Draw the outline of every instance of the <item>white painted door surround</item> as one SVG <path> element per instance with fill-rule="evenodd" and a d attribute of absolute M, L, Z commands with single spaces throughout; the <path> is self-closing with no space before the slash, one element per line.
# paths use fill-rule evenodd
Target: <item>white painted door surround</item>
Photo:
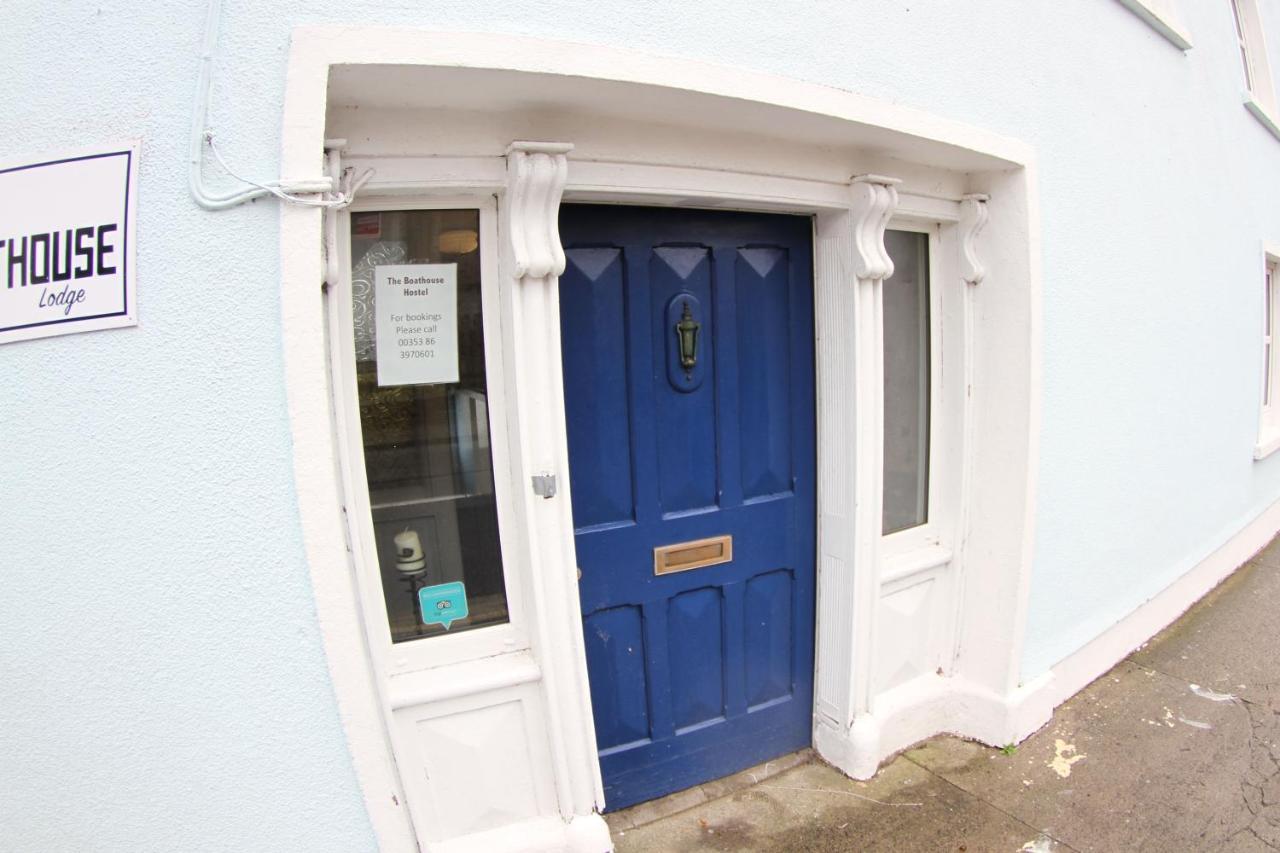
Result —
<path fill-rule="evenodd" d="M 555 224 L 561 199 L 789 211 L 814 216 L 818 381 L 818 613 L 814 743 L 821 754 L 853 776 L 868 777 L 892 752 L 942 730 L 1005 744 L 1046 720 L 1049 706 L 1026 704 L 1017 677 L 1032 530 L 1038 357 L 1036 213 L 1031 155 L 1020 143 L 843 92 L 742 71 L 597 47 L 502 36 L 351 27 L 297 29 L 292 45 L 284 121 L 284 174 L 309 174 L 323 162 L 326 137 L 355 140 L 342 155 L 348 165 L 376 170 L 364 193 L 364 209 L 471 206 L 492 212 L 498 251 L 489 268 L 501 316 L 489 366 L 491 387 L 505 389 L 505 433 L 494 433 L 496 473 L 511 505 L 503 540 L 512 624 L 469 632 L 478 639 L 392 653 L 359 543 L 359 480 L 351 475 L 351 410 L 343 390 L 340 321 L 346 271 L 325 278 L 320 212 L 290 207 L 281 212 L 285 355 L 301 522 L 331 671 L 354 762 L 380 843 L 385 850 L 608 850 L 577 597 L 560 357 L 557 279 L 565 264 Z M 883 365 L 881 295 L 893 268 L 882 239 L 889 226 L 928 233 L 937 326 L 929 524 L 903 534 L 880 536 Z M 555 476 L 555 497 L 535 495 L 531 477 Z"/>

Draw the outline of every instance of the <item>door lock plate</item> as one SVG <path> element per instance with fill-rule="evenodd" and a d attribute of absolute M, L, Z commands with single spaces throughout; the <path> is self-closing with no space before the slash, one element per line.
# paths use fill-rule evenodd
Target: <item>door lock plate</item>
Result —
<path fill-rule="evenodd" d="M 557 480 L 556 475 L 549 473 L 540 473 L 532 476 L 531 480 L 533 493 L 538 496 L 548 500 L 557 494 Z"/>

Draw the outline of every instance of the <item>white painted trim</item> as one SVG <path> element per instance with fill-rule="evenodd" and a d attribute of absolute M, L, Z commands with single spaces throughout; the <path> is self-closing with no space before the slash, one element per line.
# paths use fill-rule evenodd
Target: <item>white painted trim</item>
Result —
<path fill-rule="evenodd" d="M 927 513 L 925 522 L 881 536 L 882 588 L 898 577 L 903 566 L 926 568 L 950 562 L 960 535 L 963 495 L 960 489 L 964 458 L 967 454 L 963 431 L 965 391 L 960 381 L 963 371 L 957 369 L 968 357 L 961 345 L 963 290 L 954 285 L 954 268 L 966 262 L 957 255 L 954 236 L 956 221 L 925 220 L 915 215 L 902 213 L 903 192 L 899 190 L 899 205 L 886 230 L 920 233 L 928 236 L 929 400 Z M 951 208 L 963 219 L 963 202 Z M 939 562 L 942 553 L 949 555 Z"/>
<path fill-rule="evenodd" d="M 999 190 L 1013 197 L 1013 203 L 986 202 L 990 225 L 985 229 L 989 266 L 999 262 L 1007 272 L 984 276 L 984 286 L 966 289 L 973 325 L 965 339 L 971 342 L 971 372 L 967 377 L 966 447 L 971 448 L 970 472 L 985 471 L 984 475 L 965 478 L 963 553 L 981 555 L 965 567 L 963 606 L 965 613 L 957 643 L 957 671 L 964 670 L 968 678 L 1001 694 L 1018 694 L 1033 561 L 1041 416 L 1042 313 L 1041 222 L 1036 163 L 1030 162 L 1022 172 L 1011 175 Z M 1014 469 L 1006 475 L 1019 484 L 1002 488 L 992 485 L 992 467 L 1008 462 Z M 1026 353 L 1026 363 L 1014 370 L 1001 354 Z M 1010 280 L 1007 269 L 1021 266 L 1024 277 Z M 1013 241 L 1008 234 L 1026 227 L 1023 241 Z M 1010 289 L 1023 290 L 1023 300 L 1014 301 Z M 990 659 L 985 661 L 977 649 L 990 649 Z M 1012 393 L 1025 395 L 1025 399 L 1003 399 Z M 1002 232 L 1006 235 L 997 242 L 990 235 Z M 1013 573 L 1003 566 L 1021 567 Z"/>
<path fill-rule="evenodd" d="M 1280 448 L 1280 428 L 1271 427 L 1260 433 L 1258 441 L 1254 447 L 1254 460 L 1258 461 L 1266 458 Z"/>
<path fill-rule="evenodd" d="M 322 160 L 330 70 L 343 65 L 473 68 L 633 83 L 711 99 L 722 109 L 769 105 L 793 114 L 834 119 L 851 140 L 873 131 L 888 150 L 925 161 L 980 162 L 968 178 L 992 193 L 992 243 L 982 316 L 990 351 L 975 352 L 975 375 L 988 382 L 991 434 L 979 434 L 973 451 L 1002 470 L 972 489 L 975 506 L 957 558 L 973 546 L 982 557 L 964 568 L 974 595 L 964 618 L 971 656 L 959 656 L 950 693 L 1013 701 L 1030 562 L 1038 398 L 1038 223 L 1032 151 L 1021 143 L 901 107 L 794 80 L 617 49 L 508 36 L 349 26 L 296 29 L 290 54 L 282 132 L 282 172 L 305 174 Z M 338 447 L 330 414 L 325 330 L 320 297 L 322 232 L 319 212 L 289 207 L 281 213 L 282 299 L 286 380 L 302 528 L 332 680 L 358 776 L 381 849 L 413 851 L 416 840 L 408 823 L 384 714 L 389 703 L 373 667 L 342 535 L 343 492 L 337 474 Z M 561 477 L 561 497 L 543 502 L 522 489 L 519 509 L 529 572 L 540 580 L 530 588 L 532 647 L 546 709 L 559 821 L 596 846 L 609 840 L 602 820 L 590 811 L 601 799 L 572 564 L 572 535 L 558 359 L 558 326 L 554 276 L 512 279 L 503 315 L 519 341 L 539 339 L 547 357 L 520 361 L 513 421 L 523 446 L 512 462 L 512 477 L 523 485 L 530 471 L 549 470 Z M 846 450 L 834 454 L 820 490 L 820 587 L 851 593 L 819 618 L 820 646 L 816 683 L 833 683 L 843 709 L 834 717 L 817 702 L 816 747 L 848 769 L 875 765 L 905 729 L 893 721 L 919 717 L 900 701 L 928 702 L 923 680 L 892 692 L 876 711 L 869 690 L 879 565 L 854 565 L 863 542 L 879 543 L 879 512 L 869 513 L 851 490 L 879 466 Z M 875 289 L 854 284 L 851 274 L 873 275 L 881 260 L 853 252 L 852 199 L 798 202 L 786 194 L 829 195 L 834 184 L 785 175 L 723 177 L 676 163 L 647 169 L 643 163 L 586 163 L 582 172 L 599 171 L 582 193 L 614 194 L 614 200 L 646 200 L 625 181 L 648 182 L 667 203 L 685 203 L 675 194 L 693 183 L 737 206 L 817 214 L 819 298 L 849 330 L 875 317 Z M 873 358 L 829 325 L 819 337 L 821 388 L 845 390 L 845 399 L 819 399 L 820 442 L 845 445 L 857 421 L 875 417 L 850 405 L 847 388 L 880 385 Z M 506 191 L 500 157 L 451 156 L 433 159 L 441 168 L 404 176 L 416 185 L 377 187 L 384 192 Z M 904 193 L 898 197 L 898 214 L 928 222 L 958 222 L 958 199 Z M 485 849 L 528 847 L 519 824 L 486 834 Z M 457 177 L 474 166 L 491 175 L 481 187 Z M 474 838 L 431 841 L 432 851 Z M 502 275 L 512 277 L 513 259 L 505 258 Z M 855 513 L 875 522 L 852 524 Z M 540 619 L 559 625 L 548 633 Z M 603 176 L 612 167 L 620 181 Z"/>
<path fill-rule="evenodd" d="M 291 43 L 290 84 L 300 97 L 313 96 L 333 65 L 392 65 L 495 69 L 633 83 L 780 107 L 790 111 L 834 118 L 851 124 L 886 129 L 920 141 L 982 153 L 1014 167 L 1033 160 L 1033 149 L 1017 140 L 894 103 L 846 91 L 742 68 L 601 45 L 493 33 L 437 32 L 416 28 L 325 24 L 294 28 Z M 283 124 L 286 151 L 303 141 L 323 137 L 324 114 L 306 116 L 304 121 Z M 306 157 L 316 162 L 311 174 L 318 170 L 319 157 Z"/>
<path fill-rule="evenodd" d="M 388 691 L 388 703 L 392 710 L 443 701 L 463 696 L 481 693 L 538 681 L 542 672 L 528 651 L 443 666 L 428 670 L 407 673 L 392 678 Z"/>
<path fill-rule="evenodd" d="M 818 752 L 855 778 L 869 778 L 893 753 L 940 732 L 949 732 L 999 746 L 1020 739 L 1048 720 L 1053 707 L 1045 703 L 1044 685 L 1052 679 L 1049 673 L 1026 685 L 1019 683 L 1030 573 L 1007 571 L 1007 565 L 1031 566 L 1037 468 L 1031 463 L 1011 481 L 1001 482 L 1003 461 L 1021 457 L 1036 459 L 1040 416 L 1039 213 L 1033 163 L 1024 172 L 1012 175 L 983 202 L 990 218 L 980 241 L 975 230 L 970 247 L 982 250 L 983 284 L 973 287 L 956 272 L 965 300 L 965 425 L 966 469 L 962 476 L 961 527 L 954 578 L 956 655 L 951 673 L 923 675 L 878 695 L 872 712 L 859 715 L 844 732 L 819 717 L 814 744 Z M 1000 353 L 1025 353 L 1026 362 L 1019 365 Z M 1010 240 L 1010 234 L 1025 228 L 1025 242 Z"/>
<path fill-rule="evenodd" d="M 566 821 L 603 809 L 604 799 L 587 678 L 572 515 L 561 353 L 558 281 L 566 263 L 558 231 L 559 208 L 568 170 L 566 154 L 573 146 L 563 143 L 512 142 L 507 149 L 507 182 L 502 203 L 502 268 L 506 298 L 504 318 L 511 326 L 505 356 L 511 374 L 515 433 L 511 475 L 518 485 L 517 504 L 524 522 L 526 574 L 531 594 L 535 655 L 543 672 L 542 684 L 560 816 Z M 536 495 L 530 485 L 534 476 L 554 475 L 559 485 L 554 496 Z"/>
<path fill-rule="evenodd" d="M 1236 35 L 1238 44 L 1242 47 L 1247 68 L 1241 70 L 1246 75 L 1244 103 L 1247 109 L 1274 135 L 1280 138 L 1280 126 L 1277 122 L 1277 104 L 1275 82 L 1272 76 L 1267 46 L 1266 30 L 1263 25 L 1258 0 L 1229 0 L 1233 18 L 1233 29 L 1238 28 Z"/>
<path fill-rule="evenodd" d="M 1280 121 L 1273 112 L 1251 93 L 1246 91 L 1243 95 L 1243 102 L 1245 107 L 1272 136 L 1280 141 Z"/>
<path fill-rule="evenodd" d="M 1182 24 L 1172 7 L 1173 0 L 1120 0 L 1118 1 L 1171 43 L 1183 51 L 1189 50 L 1192 46 L 1189 33 Z"/>
<path fill-rule="evenodd" d="M 848 743 L 830 741 L 830 733 L 820 730 L 816 733 L 834 756 L 846 750 L 845 762 L 839 765 L 855 778 L 866 779 L 895 754 L 935 734 L 948 732 L 998 747 L 1023 740 L 1050 722 L 1054 709 L 1107 672 L 1175 620 L 1264 548 L 1280 531 L 1280 502 L 1276 502 L 1188 570 L 1185 574 L 1112 627 L 1044 673 L 1001 694 L 963 677 L 928 677 L 909 682 L 879 696 L 876 715 L 864 718 L 862 736 L 876 749 L 849 753 Z"/>
<path fill-rule="evenodd" d="M 412 796 L 420 767 L 412 766 L 417 752 L 395 717 L 418 704 L 413 699 L 436 703 L 533 681 L 520 651 L 529 647 L 525 616 L 524 578 L 513 567 L 519 558 L 519 534 L 513 527 L 512 494 L 516 487 L 501 476 L 509 467 L 509 419 L 510 373 L 502 362 L 504 353 L 498 244 L 497 205 L 491 193 L 455 194 L 449 197 L 407 198 L 390 202 L 370 198 L 353 209 L 406 210 L 469 208 L 478 210 L 481 259 L 481 290 L 484 309 L 485 350 L 495 494 L 509 622 L 452 635 L 392 644 L 376 550 L 372 546 L 372 525 L 356 385 L 352 313 L 349 209 L 337 216 L 339 276 L 325 288 L 332 421 L 350 554 L 358 602 L 362 607 L 369 666 L 374 674 L 392 768 L 400 766 L 396 781 L 402 790 L 391 802 L 408 806 L 409 823 L 417 828 L 417 842 L 429 838 L 435 822 L 426 802 Z"/>
<path fill-rule="evenodd" d="M 853 240 L 852 213 L 848 209 L 819 213 L 815 218 L 815 350 L 817 467 L 817 565 L 815 614 L 814 745 L 822 755 L 840 766 L 834 757 L 847 751 L 846 735 L 852 716 L 854 656 L 856 631 L 855 601 L 875 588 L 854 570 L 856 485 L 858 471 L 855 450 L 848 437 L 856 434 L 856 410 L 851 394 L 843 392 L 854 382 L 854 337 L 845 331 L 856 328 L 858 289 L 848 281 L 848 260 Z"/>
<path fill-rule="evenodd" d="M 603 853 L 614 850 L 605 819 L 597 814 L 576 817 L 568 821 L 555 817 L 544 817 L 513 824 L 493 830 L 459 837 L 431 845 L 431 853 L 489 853 L 505 850 L 527 853 Z"/>
<path fill-rule="evenodd" d="M 339 468 L 339 454 L 329 383 L 327 327 L 320 287 L 323 278 L 322 223 L 319 210 L 280 205 L 284 371 L 293 439 L 294 473 L 305 552 L 310 570 L 318 621 L 350 754 L 380 850 L 390 853 L 419 853 L 395 763 L 381 695 L 380 678 L 373 667 L 357 582 L 350 558 Z"/>
<path fill-rule="evenodd" d="M 564 200 L 577 203 L 603 202 L 677 204 L 768 211 L 809 212 L 846 210 L 848 205 L 849 184 L 780 174 L 764 175 L 723 168 L 660 165 L 619 160 L 582 160 L 575 157 L 565 183 Z M 357 171 L 374 170 L 376 175 L 367 183 L 362 195 L 389 198 L 410 194 L 456 194 L 459 187 L 500 191 L 505 184 L 505 162 L 501 156 L 433 157 L 418 156 L 378 157 L 355 155 L 344 156 L 343 164 Z M 928 230 L 932 223 L 952 223 L 960 221 L 962 196 L 948 197 L 927 193 L 912 184 L 898 186 L 899 200 L 892 228 L 904 227 L 898 219 L 925 223 L 917 230 Z"/>
<path fill-rule="evenodd" d="M 880 611 L 883 484 L 884 377 L 883 280 L 893 274 L 894 264 L 884 245 L 884 233 L 898 203 L 897 179 L 873 175 L 857 176 L 851 186 L 852 272 L 856 275 L 853 336 L 854 455 L 855 464 L 853 542 L 849 565 L 855 576 L 851 694 L 846 699 L 845 711 L 854 726 L 861 717 L 874 712 L 875 645 Z M 849 387 L 828 389 L 830 393 L 850 393 Z"/>
<path fill-rule="evenodd" d="M 330 341 L 334 359 L 330 368 L 336 435 L 343 452 L 339 461 L 350 529 L 349 540 L 365 612 L 375 664 L 390 678 L 405 673 L 519 651 L 530 647 L 525 617 L 524 578 L 513 567 L 519 563 L 518 533 L 514 526 L 513 494 L 520 486 L 501 475 L 509 469 L 510 449 L 502 437 L 510 433 L 507 401 L 511 390 L 509 374 L 503 363 L 504 342 L 500 303 L 497 205 L 491 193 L 454 194 L 447 196 L 410 196 L 393 200 L 365 198 L 336 215 L 338 276 L 327 288 Z M 407 210 L 472 209 L 478 211 L 480 244 L 486 383 L 489 393 L 488 416 L 493 437 L 490 448 L 508 615 L 507 622 L 453 634 L 392 643 L 373 532 L 357 385 L 351 295 L 350 212 Z"/>
<path fill-rule="evenodd" d="M 1028 686 L 1027 698 L 1019 708 L 1010 708 L 1014 740 L 1020 740 L 1033 733 L 1048 721 L 1054 708 L 1103 675 L 1128 655 L 1177 619 L 1192 606 L 1263 549 L 1280 531 L 1280 504 L 1279 500 L 1251 520 L 1166 588 L 1086 645 L 1052 667 L 1050 671 Z"/>
<path fill-rule="evenodd" d="M 961 212 L 960 229 L 962 267 L 961 276 L 967 285 L 979 285 L 987 273 L 980 259 L 976 245 L 977 240 L 989 218 L 987 206 L 990 197 L 985 194 L 972 193 L 966 195 L 961 202 Z"/>
<path fill-rule="evenodd" d="M 882 586 L 888 586 L 926 571 L 948 565 L 954 557 L 954 553 L 951 549 L 938 545 L 931 545 L 903 553 L 884 557 L 881 581 Z"/>
<path fill-rule="evenodd" d="M 1280 343 L 1280 246 L 1264 242 L 1261 248 L 1263 281 L 1263 320 L 1262 329 L 1263 357 L 1258 438 L 1254 447 L 1254 461 L 1264 459 L 1280 447 L 1280 352 L 1276 351 Z M 1269 325 L 1271 331 L 1269 341 L 1267 331 Z"/>

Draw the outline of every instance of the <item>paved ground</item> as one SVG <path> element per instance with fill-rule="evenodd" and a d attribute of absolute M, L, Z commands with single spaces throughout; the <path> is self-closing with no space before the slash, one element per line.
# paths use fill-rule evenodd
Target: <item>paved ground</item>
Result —
<path fill-rule="evenodd" d="M 1008 754 L 951 737 L 937 737 L 890 762 L 870 783 L 853 782 L 805 752 L 746 778 L 696 788 L 667 803 L 647 804 L 609 817 L 618 851 L 949 851 L 953 853 L 988 851 L 1233 851 L 1280 850 L 1280 605 L 1280 543 L 1279 539 L 1180 620 L 1059 709 L 1049 725 Z"/>

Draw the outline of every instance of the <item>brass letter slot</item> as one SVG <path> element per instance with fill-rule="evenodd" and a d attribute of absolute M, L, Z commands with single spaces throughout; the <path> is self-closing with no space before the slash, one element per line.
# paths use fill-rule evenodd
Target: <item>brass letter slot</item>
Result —
<path fill-rule="evenodd" d="M 678 572 L 730 562 L 732 558 L 732 535 L 726 535 L 654 548 L 654 574 L 660 575 Z"/>

